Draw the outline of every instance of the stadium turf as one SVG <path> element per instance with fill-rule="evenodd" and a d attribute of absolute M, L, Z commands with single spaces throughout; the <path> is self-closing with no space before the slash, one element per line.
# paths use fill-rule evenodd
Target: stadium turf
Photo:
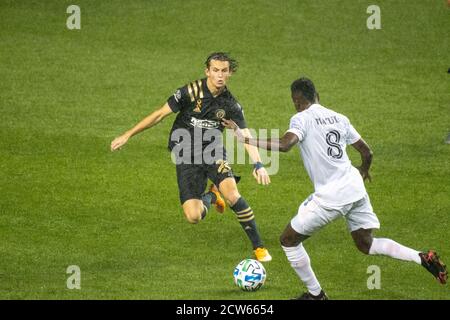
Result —
<path fill-rule="evenodd" d="M 374 151 L 373 182 L 366 185 L 382 226 L 378 234 L 419 250 L 434 248 L 450 264 L 449 230 L 450 196 L 450 145 L 444 143 L 450 128 L 449 22 L 450 10 L 444 1 L 380 1 L 382 30 L 368 30 L 366 26 L 368 1 L 221 1 L 214 5 L 209 1 L 75 1 L 81 9 L 81 30 L 66 29 L 68 1 L 0 1 L 0 172 L 0 299 L 288 299 L 304 290 L 278 244 L 279 235 L 303 201 L 313 190 L 296 150 L 280 155 L 280 168 L 269 187 L 257 186 L 251 174 L 251 165 L 234 165 L 235 171 L 243 176 L 239 188 L 254 210 L 263 237 L 275 260 L 265 265 L 268 275 L 266 284 L 260 291 L 246 294 L 233 285 L 232 272 L 237 263 L 252 254 L 249 243 L 230 209 L 223 216 L 213 213 L 198 225 L 189 225 L 184 218 L 179 204 L 175 170 L 166 147 L 172 118 L 134 138 L 118 153 L 109 152 L 110 141 L 164 102 L 176 88 L 203 76 L 203 61 L 209 52 L 220 50 L 229 51 L 240 61 L 240 67 L 228 86 L 244 107 L 247 122 L 251 128 L 278 128 L 283 134 L 294 111 L 288 85 L 301 74 L 313 78 L 323 104 L 347 115 Z M 449 299 L 448 286 L 441 286 L 420 266 L 383 257 L 364 256 L 355 249 L 342 219 L 323 230 L 305 243 L 319 280 L 331 299 Z M 81 268 L 81 289 L 67 290 L 67 266 L 76 265 Z M 381 272 L 381 290 L 367 289 L 368 266 L 379 265 Z M 354 164 L 360 163 L 354 151 L 349 152 Z"/>

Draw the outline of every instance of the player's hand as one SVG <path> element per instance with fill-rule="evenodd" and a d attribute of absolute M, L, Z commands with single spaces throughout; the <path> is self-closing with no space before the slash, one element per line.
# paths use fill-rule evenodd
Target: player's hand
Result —
<path fill-rule="evenodd" d="M 129 137 L 125 135 L 122 135 L 114 139 L 111 143 L 111 151 L 115 151 L 119 149 L 124 145 L 126 144 L 129 138 Z"/>
<path fill-rule="evenodd" d="M 263 167 L 262 167 L 257 170 L 255 168 L 253 171 L 253 175 L 259 184 L 266 185 L 270 184 L 270 178 L 265 168 Z"/>
<path fill-rule="evenodd" d="M 235 130 L 238 128 L 239 128 L 237 124 L 232 120 L 228 120 L 224 118 L 222 120 L 222 125 L 227 128 Z"/>
<path fill-rule="evenodd" d="M 363 179 L 363 181 L 368 180 L 370 182 L 372 181 L 371 178 L 370 174 L 369 174 L 368 170 L 365 170 L 360 167 L 357 167 L 357 168 L 359 171 Z"/>
<path fill-rule="evenodd" d="M 245 137 L 238 125 L 232 120 L 222 119 L 222 125 L 227 128 L 235 130 L 234 131 L 238 141 L 240 142 L 244 142 L 245 141 Z"/>

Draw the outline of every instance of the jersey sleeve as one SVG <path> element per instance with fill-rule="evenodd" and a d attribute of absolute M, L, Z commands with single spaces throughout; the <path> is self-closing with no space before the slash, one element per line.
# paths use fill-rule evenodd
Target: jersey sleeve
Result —
<path fill-rule="evenodd" d="M 296 115 L 291 118 L 289 128 L 287 131 L 288 132 L 294 133 L 299 139 L 299 141 L 301 141 L 305 138 L 306 134 L 306 127 L 305 120 L 301 117 L 297 115 Z"/>
<path fill-rule="evenodd" d="M 238 102 L 235 102 L 235 106 L 233 107 L 233 111 L 231 115 L 230 116 L 231 120 L 232 120 L 242 129 L 247 128 L 247 125 L 244 116 L 243 110 L 241 106 Z"/>
<path fill-rule="evenodd" d="M 346 142 L 348 145 L 353 144 L 362 138 L 361 137 L 361 136 L 352 125 L 348 120 Z"/>
<path fill-rule="evenodd" d="M 174 94 L 168 98 L 167 102 L 169 106 L 175 114 L 181 110 L 186 107 L 186 106 L 189 102 L 188 92 L 186 86 L 185 86 L 176 90 Z"/>

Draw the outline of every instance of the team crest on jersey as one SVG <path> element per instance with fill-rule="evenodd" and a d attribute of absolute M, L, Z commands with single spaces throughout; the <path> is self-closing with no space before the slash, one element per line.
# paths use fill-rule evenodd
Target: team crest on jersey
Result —
<path fill-rule="evenodd" d="M 196 106 L 193 111 L 198 113 L 201 112 L 202 102 L 201 98 L 200 100 L 199 98 L 196 102 Z"/>
<path fill-rule="evenodd" d="M 221 109 L 218 109 L 215 113 L 216 118 L 220 120 L 225 117 L 225 110 Z"/>

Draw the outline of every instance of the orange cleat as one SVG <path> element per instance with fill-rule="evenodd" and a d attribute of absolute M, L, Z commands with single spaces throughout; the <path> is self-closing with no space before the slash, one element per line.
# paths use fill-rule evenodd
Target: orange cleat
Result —
<path fill-rule="evenodd" d="M 262 247 L 261 247 L 254 249 L 254 253 L 255 255 L 257 260 L 261 262 L 268 262 L 272 260 L 272 258 L 267 249 Z"/>
<path fill-rule="evenodd" d="M 219 191 L 215 184 L 211 184 L 209 191 L 213 193 L 216 197 L 216 202 L 212 203 L 214 206 L 217 212 L 222 213 L 223 213 L 226 207 L 226 205 L 225 201 Z"/>

